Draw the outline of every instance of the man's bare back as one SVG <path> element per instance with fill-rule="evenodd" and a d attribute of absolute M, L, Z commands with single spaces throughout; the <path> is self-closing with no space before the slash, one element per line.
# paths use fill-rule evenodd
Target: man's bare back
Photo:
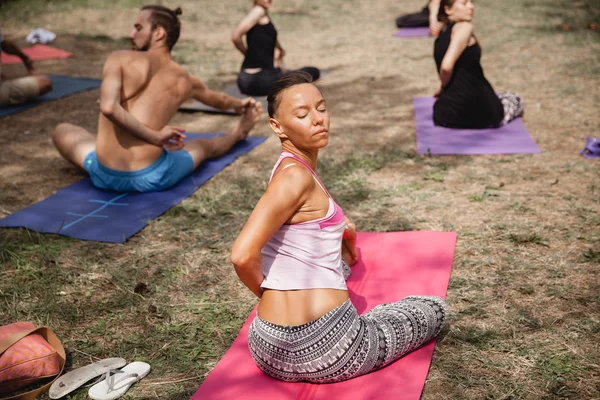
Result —
<path fill-rule="evenodd" d="M 151 129 L 159 131 L 164 128 L 177 111 L 180 105 L 190 96 L 192 87 L 189 74 L 181 67 L 170 59 L 165 59 L 152 52 L 123 51 L 115 53 L 106 61 L 105 70 L 113 74 L 116 69 L 122 76 L 121 106 L 141 123 Z M 100 112 L 96 150 L 99 161 L 110 168 L 118 170 L 137 170 L 148 166 L 162 154 L 162 147 L 139 138 L 127 130 L 110 121 L 104 114 Z"/>

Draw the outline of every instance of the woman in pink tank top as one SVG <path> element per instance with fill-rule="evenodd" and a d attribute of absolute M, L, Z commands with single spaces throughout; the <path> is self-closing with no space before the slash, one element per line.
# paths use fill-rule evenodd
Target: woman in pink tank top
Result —
<path fill-rule="evenodd" d="M 257 314 L 249 329 L 249 347 L 254 360 L 264 372 L 280 380 L 325 383 L 347 380 L 381 368 L 432 339 L 439 333 L 447 317 L 447 306 L 441 298 L 428 296 L 411 296 L 394 303 L 380 305 L 360 317 L 350 301 L 345 283 L 350 267 L 357 259 L 355 228 L 332 198 L 315 172 L 319 150 L 327 145 L 329 138 L 329 116 L 322 94 L 311 82 L 309 74 L 295 73 L 278 81 L 268 96 L 268 109 L 271 128 L 281 141 L 282 153 L 274 168 L 266 191 L 257 204 L 232 249 L 231 260 L 241 281 L 260 299 Z"/>

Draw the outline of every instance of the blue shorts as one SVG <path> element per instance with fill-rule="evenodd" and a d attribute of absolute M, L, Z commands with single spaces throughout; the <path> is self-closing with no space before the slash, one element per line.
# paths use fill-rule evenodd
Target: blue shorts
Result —
<path fill-rule="evenodd" d="M 139 170 L 131 171 L 120 171 L 111 169 L 103 165 L 98 161 L 95 150 L 91 152 L 84 158 L 84 168 L 89 174 L 93 184 L 97 187 L 103 189 L 124 192 L 145 192 L 160 191 L 168 188 L 174 185 L 194 170 L 194 164 L 191 156 L 186 150 L 172 151 L 163 150 L 162 155 L 153 163 L 147 167 Z"/>

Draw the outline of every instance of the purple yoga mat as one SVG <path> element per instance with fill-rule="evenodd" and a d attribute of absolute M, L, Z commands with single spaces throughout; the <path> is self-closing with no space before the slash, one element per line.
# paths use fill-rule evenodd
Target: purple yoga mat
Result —
<path fill-rule="evenodd" d="M 580 154 L 586 157 L 587 158 L 600 158 L 600 139 L 591 137 L 587 137 L 586 141 L 586 145 L 582 151 L 581 150 Z"/>
<path fill-rule="evenodd" d="M 397 31 L 393 36 L 396 37 L 408 38 L 419 37 L 428 37 L 430 36 L 429 31 L 429 27 L 415 27 L 413 28 L 402 28 Z"/>
<path fill-rule="evenodd" d="M 143 193 L 123 193 L 101 190 L 94 187 L 89 178 L 85 178 L 60 190 L 53 195 L 42 201 L 10 215 L 0 220 L 0 227 L 22 227 L 44 233 L 53 233 L 79 239 L 104 242 L 121 243 L 145 227 L 152 219 L 156 218 L 192 194 L 197 188 L 240 156 L 247 153 L 267 139 L 263 137 L 250 137 L 235 145 L 227 155 L 205 162 L 190 175 L 171 188 L 163 191 Z M 217 134 L 195 134 L 186 132 L 187 140 L 199 137 L 210 137 Z"/>
<path fill-rule="evenodd" d="M 450 155 L 512 154 L 530 154 L 539 153 L 540 149 L 530 136 L 520 117 L 499 128 L 489 129 L 454 129 L 437 126 L 433 124 L 433 106 L 435 101 L 434 97 L 417 97 L 413 99 L 416 122 L 417 153 L 421 154 Z"/>

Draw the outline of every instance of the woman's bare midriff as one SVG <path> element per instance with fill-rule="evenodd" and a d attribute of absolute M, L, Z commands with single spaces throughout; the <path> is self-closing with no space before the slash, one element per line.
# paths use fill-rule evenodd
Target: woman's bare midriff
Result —
<path fill-rule="evenodd" d="M 266 289 L 263 293 L 261 300 L 258 307 L 258 315 L 264 320 L 274 324 L 285 326 L 293 326 L 302 325 L 315 320 L 319 318 L 345 302 L 349 297 L 347 290 L 325 289 L 292 290 L 284 291 Z"/>
<path fill-rule="evenodd" d="M 255 74 L 263 70 L 261 69 L 263 68 L 247 68 L 243 69 L 244 72 L 250 74 Z"/>

